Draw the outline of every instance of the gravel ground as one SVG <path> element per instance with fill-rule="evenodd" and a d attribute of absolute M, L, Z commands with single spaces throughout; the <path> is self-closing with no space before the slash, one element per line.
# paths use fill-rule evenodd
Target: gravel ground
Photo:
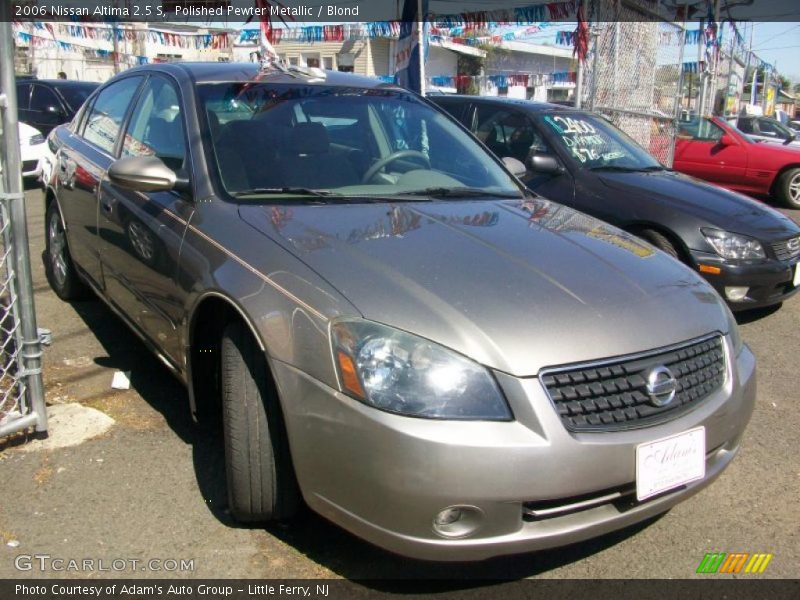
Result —
<path fill-rule="evenodd" d="M 45 281 L 41 258 L 44 243 L 41 191 L 28 190 L 27 197 L 39 326 L 53 330 L 53 345 L 45 352 L 45 381 L 49 405 L 76 403 L 102 411 L 117 421 L 106 433 L 71 448 L 24 450 L 20 445 L 0 447 L 0 577 L 183 577 L 391 579 L 400 578 L 690 578 L 706 552 L 770 552 L 775 555 L 763 577 L 800 578 L 800 482 L 797 358 L 800 347 L 800 297 L 775 310 L 764 311 L 741 318 L 743 336 L 758 358 L 759 387 L 757 405 L 739 456 L 715 484 L 658 519 L 598 539 L 561 549 L 470 564 L 432 564 L 400 558 L 370 546 L 310 513 L 292 527 L 250 528 L 234 525 L 226 512 L 221 447 L 214 433 L 192 424 L 185 390 L 99 300 L 67 305 L 56 298 Z M 142 570 L 142 564 L 121 571 L 80 573 L 48 570 L 17 571 L 14 562 L 18 555 L 47 554 L 54 558 L 144 560 L 193 559 L 192 571 Z M 114 370 L 132 371 L 131 390 L 113 390 L 110 386 Z M 800 223 L 800 210 L 785 212 Z"/>

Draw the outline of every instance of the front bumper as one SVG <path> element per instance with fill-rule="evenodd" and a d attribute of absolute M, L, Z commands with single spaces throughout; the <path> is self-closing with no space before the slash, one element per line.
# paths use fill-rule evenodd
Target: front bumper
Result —
<path fill-rule="evenodd" d="M 21 168 L 23 177 L 37 177 L 41 175 L 42 170 L 41 161 L 47 150 L 47 143 L 43 142 L 32 146 L 24 145 L 21 146 Z"/>
<path fill-rule="evenodd" d="M 720 275 L 701 273 L 727 303 L 732 310 L 738 311 L 764 307 L 780 303 L 797 293 L 800 288 L 793 285 L 795 270 L 799 268 L 797 259 L 790 263 L 771 259 L 760 263 L 733 265 L 714 255 L 702 252 L 692 251 L 692 258 L 695 265 L 703 264 L 720 267 L 721 271 Z M 731 301 L 726 297 L 725 287 L 749 287 L 746 297 L 740 301 Z"/>
<path fill-rule="evenodd" d="M 304 498 L 312 509 L 353 533 L 385 549 L 414 558 L 434 560 L 474 560 L 565 545 L 616 530 L 658 514 L 703 488 L 716 478 L 734 457 L 755 401 L 755 358 L 746 347 L 733 362 L 727 340 L 727 383 L 692 410 L 665 424 L 627 431 L 577 434 L 566 431 L 538 379 L 522 379 L 496 374 L 517 419 L 512 422 L 453 422 L 404 417 L 385 413 L 359 403 L 284 363 L 273 363 L 273 371 L 280 390 L 294 466 Z M 544 518 L 530 518 L 528 507 L 538 504 L 572 504 L 576 498 L 605 497 L 612 490 L 630 490 L 635 481 L 635 450 L 637 445 L 703 425 L 706 429 L 706 478 L 639 504 L 629 495 Z M 434 532 L 433 520 L 440 511 L 451 506 L 471 506 L 480 526 L 470 535 L 453 540 Z"/>

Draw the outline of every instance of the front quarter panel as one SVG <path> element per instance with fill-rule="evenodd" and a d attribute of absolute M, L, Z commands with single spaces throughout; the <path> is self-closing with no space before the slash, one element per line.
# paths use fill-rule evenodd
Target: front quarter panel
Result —
<path fill-rule="evenodd" d="M 211 200 L 199 204 L 188 228 L 182 249 L 179 282 L 188 299 L 186 344 L 190 343 L 191 316 L 202 299 L 211 294 L 223 297 L 236 306 L 252 327 L 270 359 L 286 363 L 329 385 L 335 385 L 336 379 L 330 354 L 328 336 L 328 321 L 339 316 L 360 316 L 357 310 L 310 268 L 239 218 L 236 205 L 217 200 Z"/>

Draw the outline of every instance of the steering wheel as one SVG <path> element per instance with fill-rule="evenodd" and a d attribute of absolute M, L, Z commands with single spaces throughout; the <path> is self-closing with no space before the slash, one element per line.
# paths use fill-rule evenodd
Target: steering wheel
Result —
<path fill-rule="evenodd" d="M 423 160 L 429 170 L 431 166 L 430 160 L 427 155 L 421 152 L 413 150 L 402 150 L 393 153 L 385 158 L 380 159 L 368 169 L 362 178 L 362 183 L 366 184 L 382 169 L 389 164 L 397 160 L 404 158 L 417 158 Z"/>

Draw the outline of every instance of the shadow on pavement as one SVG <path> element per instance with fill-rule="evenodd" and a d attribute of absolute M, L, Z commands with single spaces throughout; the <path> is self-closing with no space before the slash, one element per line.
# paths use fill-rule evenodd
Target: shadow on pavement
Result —
<path fill-rule="evenodd" d="M 95 358 L 95 363 L 99 366 L 110 369 L 131 372 L 131 385 L 144 400 L 164 417 L 168 425 L 182 441 L 193 446 L 193 462 L 199 492 L 206 501 L 206 506 L 218 520 L 228 525 L 235 525 L 227 512 L 227 500 L 221 432 L 218 423 L 198 424 L 191 417 L 187 390 L 109 308 L 97 298 L 72 303 L 73 308 L 101 344 L 108 356 Z"/>
<path fill-rule="evenodd" d="M 561 548 L 545 550 L 538 552 L 499 557 L 479 562 L 430 562 L 405 558 L 383 550 L 359 539 L 315 514 L 307 511 L 299 521 L 290 525 L 271 526 L 267 529 L 271 534 L 297 549 L 311 559 L 345 578 L 355 580 L 369 587 L 383 591 L 404 592 L 445 591 L 477 586 L 484 582 L 517 580 L 537 575 L 567 564 L 578 561 L 615 545 L 655 523 L 663 514 L 627 528 L 596 538 Z M 420 580 L 429 580 L 428 589 L 420 585 Z"/>
<path fill-rule="evenodd" d="M 414 579 L 413 591 L 420 591 L 419 580 L 430 580 L 429 586 L 432 591 L 479 586 L 492 580 L 514 580 L 532 576 L 581 559 L 613 546 L 647 527 L 659 517 L 601 537 L 559 549 L 492 559 L 475 563 L 439 563 L 413 560 L 392 554 L 361 540 L 306 509 L 290 524 L 271 524 L 266 531 L 317 563 L 348 579 L 361 580 L 364 585 L 383 590 L 412 591 L 411 583 Z M 213 515 L 221 522 L 230 527 L 240 527 L 228 514 L 222 439 L 219 424 L 195 424 L 190 415 L 187 391 L 129 329 L 99 299 L 72 303 L 73 308 L 102 345 L 108 356 L 94 359 L 97 364 L 106 368 L 132 372 L 131 385 L 150 406 L 162 414 L 170 428 L 185 442 L 192 445 L 194 468 L 199 489 Z"/>
<path fill-rule="evenodd" d="M 751 323 L 762 319 L 772 315 L 780 309 L 783 303 L 781 303 L 767 307 L 761 308 L 738 312 L 734 313 L 735 319 L 739 325 Z"/>

